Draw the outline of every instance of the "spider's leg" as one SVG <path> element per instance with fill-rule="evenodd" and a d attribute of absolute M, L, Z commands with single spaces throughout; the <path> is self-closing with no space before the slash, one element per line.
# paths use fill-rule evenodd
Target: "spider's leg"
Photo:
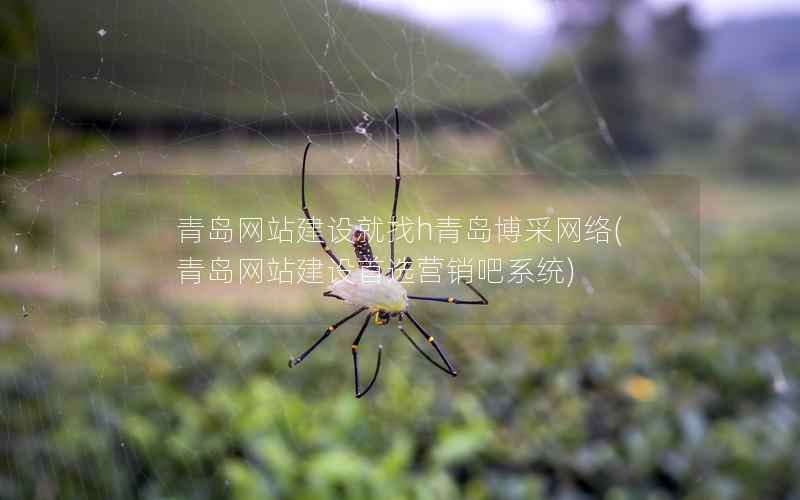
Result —
<path fill-rule="evenodd" d="M 367 386 L 363 391 L 359 390 L 358 350 L 359 343 L 371 319 L 371 315 L 368 315 L 365 320 L 357 336 L 351 345 L 354 367 L 355 391 L 355 397 L 360 398 L 366 394 L 373 386 L 377 378 L 381 366 L 382 346 L 379 344 L 378 351 L 378 355 L 376 368 L 371 380 Z"/>
<path fill-rule="evenodd" d="M 400 167 L 400 140 L 399 117 L 398 107 L 394 107 L 395 127 L 396 153 L 396 167 L 395 184 L 391 219 L 390 224 L 390 232 L 389 236 L 390 240 L 390 266 L 392 269 L 395 265 L 395 244 L 394 237 L 395 233 L 397 216 L 396 215 L 400 184 L 401 180 Z"/>
<path fill-rule="evenodd" d="M 341 263 L 339 259 L 331 249 L 326 241 L 314 223 L 306 203 L 305 192 L 305 176 L 307 159 L 308 153 L 312 143 L 310 141 L 306 146 L 303 157 L 301 176 L 301 204 L 302 210 L 309 224 L 312 228 L 323 250 L 333 261 L 346 276 L 349 272 L 348 269 Z"/>
<path fill-rule="evenodd" d="M 321 337 L 316 340 L 310 347 L 294 358 L 290 358 L 288 364 L 290 368 L 296 366 L 301 362 L 338 327 L 356 316 L 367 309 L 367 307 L 361 307 L 349 315 L 328 327 Z"/>
<path fill-rule="evenodd" d="M 406 257 L 405 261 L 405 265 L 398 280 L 396 281 L 402 282 L 405 276 L 407 271 L 411 268 L 412 263 L 412 259 L 410 257 Z"/>
<path fill-rule="evenodd" d="M 325 291 L 322 295 L 325 297 L 329 297 L 336 298 L 336 299 L 344 301 L 345 300 L 341 297 L 329 291 Z"/>
<path fill-rule="evenodd" d="M 433 359 L 418 346 L 405 330 L 400 322 L 397 326 L 401 332 L 420 354 L 436 367 L 452 376 L 457 376 L 457 372 L 451 364 L 444 353 L 435 340 L 408 312 L 403 313 L 413 324 L 424 338 L 428 342 L 434 347 L 440 358 L 444 362 L 444 366 Z"/>
<path fill-rule="evenodd" d="M 406 257 L 402 263 L 398 264 L 389 270 L 384 276 L 393 276 L 396 271 L 402 267 L 403 269 L 400 275 L 400 277 L 396 280 L 402 282 L 406 273 L 410 268 L 412 263 L 412 259 L 410 257 Z"/>
<path fill-rule="evenodd" d="M 466 282 L 463 282 L 466 286 L 478 296 L 481 300 L 469 300 L 459 299 L 452 297 L 439 297 L 417 296 L 409 295 L 408 298 L 414 300 L 431 301 L 442 302 L 452 304 L 475 305 L 488 305 L 488 299 L 482 294 L 472 285 Z"/>

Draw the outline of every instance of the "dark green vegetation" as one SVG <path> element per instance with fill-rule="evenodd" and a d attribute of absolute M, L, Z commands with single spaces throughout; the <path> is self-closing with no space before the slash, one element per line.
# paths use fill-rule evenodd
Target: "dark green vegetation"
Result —
<path fill-rule="evenodd" d="M 408 26 L 340 2 L 306 2 L 245 0 L 233 3 L 184 0 L 172 2 L 150 1 L 112 3 L 90 0 L 68 3 L 52 0 L 37 0 L 35 13 L 40 35 L 36 45 L 45 64 L 40 65 L 41 97 L 51 104 L 58 102 L 65 115 L 77 115 L 84 118 L 115 119 L 123 126 L 127 120 L 212 120 L 233 127 L 265 120 L 297 120 L 332 112 L 357 117 L 362 109 L 370 113 L 387 110 L 406 93 L 420 103 L 420 110 L 430 109 L 434 102 L 456 105 L 487 104 L 490 96 L 507 94 L 510 87 L 501 72 L 491 71 L 487 61 L 440 41 L 430 31 Z"/>
<path fill-rule="evenodd" d="M 9 132 L 4 135 L 3 169 L 37 168 L 74 150 L 100 148 L 117 134 L 149 137 L 162 134 L 178 141 L 242 134 L 257 136 L 327 133 L 334 129 L 352 130 L 359 121 L 370 122 L 397 103 L 410 114 L 427 116 L 428 122 L 445 123 L 438 117 L 460 117 L 463 110 L 483 110 L 510 98 L 518 85 L 513 77 L 493 67 L 486 59 L 442 41 L 432 30 L 376 15 L 364 9 L 334 1 L 308 2 L 247 0 L 234 2 L 150 1 L 110 3 L 103 1 L 13 0 L 0 7 L 0 128 Z"/>

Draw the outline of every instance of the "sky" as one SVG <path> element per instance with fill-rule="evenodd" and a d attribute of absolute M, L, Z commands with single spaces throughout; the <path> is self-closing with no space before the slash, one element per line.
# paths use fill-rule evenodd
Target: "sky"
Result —
<path fill-rule="evenodd" d="M 450 23 L 456 20 L 478 20 L 486 22 L 499 22 L 511 29 L 522 31 L 538 31 L 550 29 L 552 22 L 551 12 L 553 0 L 459 0 L 455 2 L 451 0 L 348 0 L 352 3 L 385 12 L 397 13 L 433 24 L 441 24 Z M 688 0 L 695 10 L 699 22 L 707 27 L 732 19 L 788 12 L 800 13 L 800 0 Z M 646 0 L 654 9 L 665 9 L 678 4 L 688 2 L 686 0 Z"/>

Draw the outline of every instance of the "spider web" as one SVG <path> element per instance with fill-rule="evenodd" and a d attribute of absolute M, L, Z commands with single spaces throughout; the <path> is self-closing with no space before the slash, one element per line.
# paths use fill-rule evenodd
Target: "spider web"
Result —
<path fill-rule="evenodd" d="M 539 93 L 526 75 L 500 68 L 483 57 L 452 45 L 432 28 L 332 1 L 204 3 L 174 0 L 167 2 L 83 2 L 77 6 L 40 1 L 35 10 L 36 51 L 28 62 L 0 61 L 11 82 L 7 89 L 11 106 L 22 106 L 23 82 L 31 83 L 46 153 L 36 174 L 12 167 L 10 152 L 15 143 L 36 139 L 25 123 L 10 123 L 5 132 L 0 203 L 8 215 L 2 237 L 8 331 L 20 338 L 32 357 L 40 361 L 65 355 L 57 344 L 43 352 L 41 342 L 28 336 L 73 336 L 86 323 L 97 329 L 97 311 L 108 298 L 97 293 L 101 286 L 98 216 L 103 186 L 120 178 L 157 175 L 186 176 L 297 176 L 306 140 L 314 143 L 310 163 L 315 193 L 308 192 L 314 216 L 324 216 L 330 207 L 319 179 L 335 173 L 353 183 L 343 205 L 357 206 L 366 197 L 385 192 L 394 164 L 393 105 L 401 109 L 402 169 L 406 176 L 473 174 L 477 183 L 491 183 L 495 176 L 534 172 L 602 193 L 612 192 L 582 167 L 564 160 L 557 153 L 579 141 L 601 142 L 614 158 L 615 173 L 625 178 L 637 207 L 660 229 L 662 240 L 694 279 L 702 280 L 695 252 L 670 232 L 669 225 L 618 151 L 585 81 L 579 61 L 569 55 L 572 71 L 554 93 Z M 229 350 L 244 379 L 251 361 L 248 348 L 266 342 L 286 354 L 296 353 L 309 343 L 318 328 L 301 335 L 289 328 L 275 329 L 265 339 L 255 339 L 252 328 L 227 325 L 173 332 L 171 341 L 159 339 L 166 327 L 137 326 L 133 329 L 152 338 L 148 353 L 165 346 L 203 378 L 205 357 L 193 353 L 199 346 Z M 425 218 L 441 217 L 441 207 L 403 186 L 401 206 Z M 125 275 L 125 262 L 143 250 L 132 248 L 116 254 L 119 276 L 105 276 L 124 300 L 127 287 L 137 287 L 136 276 Z M 514 125 L 526 119 L 541 125 L 534 144 L 514 132 Z M 579 108 L 581 116 L 573 126 L 557 125 L 555 118 L 567 105 Z M 35 464 L 46 474 L 63 466 L 67 459 L 47 454 Z M 44 392 L 39 400 L 55 416 L 65 397 Z M 80 471 L 78 495 L 103 496 Z M 193 209 L 192 198 L 162 199 L 166 207 Z M 151 202 L 160 200 L 145 182 L 133 194 Z M 330 321 L 330 315 L 311 311 L 307 319 L 316 326 Z M 131 207 L 132 215 L 142 221 L 159 215 Z M 295 191 L 279 202 L 297 212 Z M 89 380 L 87 390 L 103 386 L 103 380 Z M 35 384 L 48 378 L 45 372 L 30 379 Z M 90 145 L 72 149 L 71 144 L 86 139 Z M 122 334 L 116 327 L 109 327 L 109 335 Z M 263 207 L 276 202 L 262 197 Z M 0 409 L 13 403 L 0 400 Z"/>

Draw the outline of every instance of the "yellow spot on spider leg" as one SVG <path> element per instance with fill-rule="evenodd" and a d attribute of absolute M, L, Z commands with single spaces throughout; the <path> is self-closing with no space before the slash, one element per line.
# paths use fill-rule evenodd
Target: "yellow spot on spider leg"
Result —
<path fill-rule="evenodd" d="M 434 337 L 433 336 L 429 336 L 427 339 L 427 340 L 429 343 L 433 343 L 434 339 Z"/>
<path fill-rule="evenodd" d="M 331 332 L 333 332 L 336 328 L 336 326 L 335 325 L 331 325 L 328 327 L 328 331 Z"/>
<path fill-rule="evenodd" d="M 352 351 L 356 351 L 358 348 L 358 346 L 356 345 L 351 345 Z"/>
<path fill-rule="evenodd" d="M 448 297 L 448 300 L 447 298 L 448 303 L 452 303 L 451 304 L 455 302 L 455 299 L 452 297 Z"/>

